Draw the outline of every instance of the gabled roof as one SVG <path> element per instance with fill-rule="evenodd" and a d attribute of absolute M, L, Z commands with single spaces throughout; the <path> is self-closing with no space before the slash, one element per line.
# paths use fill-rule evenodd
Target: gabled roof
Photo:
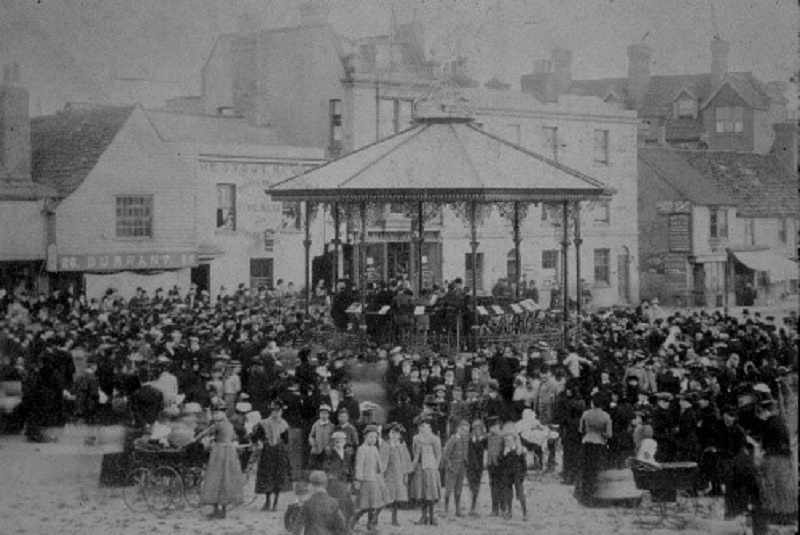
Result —
<path fill-rule="evenodd" d="M 695 169 L 684 158 L 685 152 L 663 147 L 639 147 L 638 151 L 639 167 L 639 173 L 651 173 L 669 185 L 683 197 L 694 204 L 712 206 L 733 206 L 741 203 Z"/>
<path fill-rule="evenodd" d="M 776 156 L 751 153 L 724 151 L 679 151 L 687 163 L 718 187 L 740 202 L 737 215 L 743 217 L 767 218 L 794 215 L 798 215 L 798 200 L 797 177 L 789 172 L 784 163 Z"/>
<path fill-rule="evenodd" d="M 96 165 L 102 155 L 128 120 L 136 106 L 88 106 L 82 107 L 68 106 L 63 110 L 53 115 L 32 118 L 31 123 L 32 174 L 33 182 L 54 188 L 60 197 L 66 197 L 76 189 Z"/>
<path fill-rule="evenodd" d="M 565 166 L 486 132 L 466 120 L 436 120 L 420 123 L 398 134 L 364 147 L 341 158 L 275 185 L 268 191 L 275 199 L 325 201 L 373 201 L 393 202 L 416 201 L 491 201 L 576 200 L 606 196 L 613 193 L 600 182 Z"/>
<path fill-rule="evenodd" d="M 184 143 L 239 145 L 278 145 L 277 135 L 272 128 L 252 126 L 246 119 L 239 117 L 233 117 L 185 114 L 159 110 L 147 110 L 147 114 L 162 139 L 167 142 Z"/>
<path fill-rule="evenodd" d="M 702 102 L 706 101 L 727 82 L 754 108 L 763 109 L 769 108 L 770 96 L 775 92 L 755 77 L 751 72 L 732 72 L 727 74 L 723 82 L 714 87 L 711 73 L 679 75 L 665 75 L 651 76 L 651 81 L 641 105 L 638 109 L 641 116 L 661 116 L 671 114 L 672 103 L 677 95 L 683 90 L 689 91 Z M 604 97 L 611 91 L 627 96 L 627 78 L 607 78 L 592 80 L 573 80 L 571 86 L 574 93 L 586 96 Z"/>

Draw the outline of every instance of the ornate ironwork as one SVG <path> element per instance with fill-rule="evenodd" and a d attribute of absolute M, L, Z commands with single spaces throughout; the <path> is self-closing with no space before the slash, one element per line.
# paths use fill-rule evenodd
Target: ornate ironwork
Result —
<path fill-rule="evenodd" d="M 520 202 L 508 201 L 506 202 L 501 202 L 495 203 L 499 215 L 504 219 L 513 224 L 516 216 L 520 223 L 526 218 L 528 209 L 528 203 Z M 515 205 L 517 205 L 517 214 L 515 217 Z"/>
<path fill-rule="evenodd" d="M 466 226 L 470 226 L 473 218 L 472 207 L 475 206 L 475 211 L 474 215 L 476 224 L 480 225 L 491 215 L 492 205 L 484 203 L 462 202 L 447 203 L 447 205 Z"/>

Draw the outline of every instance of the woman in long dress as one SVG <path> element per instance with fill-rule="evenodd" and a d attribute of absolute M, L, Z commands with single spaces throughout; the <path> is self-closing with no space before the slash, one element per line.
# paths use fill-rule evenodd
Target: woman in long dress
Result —
<path fill-rule="evenodd" d="M 417 422 L 418 428 L 418 434 L 413 437 L 413 483 L 410 490 L 411 498 L 418 500 L 422 503 L 422 515 L 417 524 L 421 525 L 428 524 L 437 525 L 433 511 L 434 505 L 440 500 L 441 488 L 439 466 L 442 454 L 441 441 L 432 431 L 430 419 L 426 417 L 418 418 Z"/>
<path fill-rule="evenodd" d="M 255 489 L 256 494 L 265 494 L 265 501 L 262 511 L 276 511 L 279 495 L 288 481 L 290 466 L 287 450 L 289 425 L 282 417 L 282 404 L 273 401 L 269 406 L 271 413 L 269 417 L 259 422 L 253 432 L 253 440 L 262 442 L 263 446 L 257 469 Z M 270 501 L 270 496 L 274 494 L 274 500 Z"/>
<path fill-rule="evenodd" d="M 776 413 L 776 409 L 772 398 L 761 402 L 756 408 L 756 416 L 759 420 L 760 445 L 763 452 L 763 459 L 756 471 L 756 478 L 759 489 L 759 505 L 755 510 L 753 516 L 753 535 L 761 535 L 769 532 L 769 523 L 786 524 L 796 522 L 798 510 L 798 485 L 797 474 L 793 466 L 789 432 L 787 426 Z"/>
<path fill-rule="evenodd" d="M 213 519 L 221 519 L 226 517 L 227 506 L 242 503 L 244 499 L 243 493 L 244 481 L 237 449 L 234 440 L 236 436 L 233 426 L 227 418 L 225 405 L 215 405 L 212 411 L 213 424 L 198 435 L 197 440 L 210 434 L 214 439 L 207 467 L 201 487 L 201 504 L 210 504 L 214 506 L 214 510 L 209 517 Z"/>
<path fill-rule="evenodd" d="M 351 525 L 355 525 L 365 512 L 368 516 L 367 527 L 368 531 L 376 531 L 378 512 L 386 505 L 388 496 L 384 480 L 384 474 L 385 468 L 382 462 L 377 445 L 378 435 L 378 429 L 374 426 L 367 426 L 364 431 L 364 441 L 357 451 L 355 466 L 355 481 L 358 493 L 356 506 L 357 512 Z"/>
<path fill-rule="evenodd" d="M 399 504 L 408 501 L 408 490 L 407 486 L 409 474 L 413 472 L 410 454 L 403 437 L 406 429 L 399 423 L 389 424 L 389 438 L 380 445 L 380 457 L 386 469 L 384 477 L 388 493 L 388 503 L 392 508 L 392 517 L 391 522 L 394 527 L 399 525 L 397 517 Z"/>

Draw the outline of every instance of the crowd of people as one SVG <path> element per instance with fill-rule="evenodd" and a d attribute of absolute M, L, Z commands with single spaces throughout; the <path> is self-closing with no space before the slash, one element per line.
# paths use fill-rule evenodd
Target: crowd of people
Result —
<path fill-rule="evenodd" d="M 34 296 L 0 292 L 0 381 L 21 381 L 23 403 L 3 421 L 8 430 L 24 431 L 30 440 L 48 440 L 48 430 L 75 418 L 91 423 L 125 421 L 145 430 L 144 441 L 183 446 L 201 437 L 215 437 L 202 493 L 204 502 L 215 505 L 215 517 L 225 516 L 225 506 L 241 501 L 240 466 L 228 445 L 248 441 L 262 444 L 255 491 L 265 496 L 264 510 L 276 511 L 280 494 L 299 482 L 310 482 L 312 490 L 323 488 L 338 504 L 315 498 L 326 514 L 312 514 L 301 506 L 287 509 L 287 526 L 326 521 L 349 530 L 366 515 L 368 530 L 376 529 L 382 509 L 390 509 L 392 524 L 398 524 L 397 509 L 410 502 L 421 508 L 420 524 L 436 524 L 439 503 L 445 515 L 479 514 L 477 504 L 484 473 L 488 473 L 491 515 L 511 518 L 515 498 L 525 519 L 529 514 L 524 487 L 528 468 L 557 471 L 582 505 L 597 506 L 596 479 L 602 470 L 624 467 L 630 457 L 656 465 L 690 460 L 699 464 L 694 493 L 724 496 L 727 517 L 752 513 L 755 533 L 763 533 L 767 522 L 797 520 L 797 481 L 786 423 L 786 406 L 798 356 L 797 316 L 765 317 L 744 311 L 742 319 L 706 310 L 668 315 L 652 304 L 584 316 L 578 337 L 562 349 L 539 343 L 483 345 L 466 354 L 435 347 L 423 352 L 388 346 L 329 351 L 322 347 L 285 351 L 286 345 L 337 323 L 337 295 L 329 307 L 313 307 L 309 317 L 265 289 L 250 291 L 242 286 L 212 302 L 207 292 L 158 291 L 150 298 L 142 289 L 129 301 L 110 291 L 101 301 L 89 302 L 69 291 Z M 373 407 L 355 399 L 348 371 L 358 357 L 384 366 L 389 415 L 380 422 Z M 461 507 L 464 482 L 470 491 L 468 510 Z"/>

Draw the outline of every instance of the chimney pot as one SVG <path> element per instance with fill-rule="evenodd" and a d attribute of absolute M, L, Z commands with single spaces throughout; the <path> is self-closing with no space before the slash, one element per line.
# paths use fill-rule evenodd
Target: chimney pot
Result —
<path fill-rule="evenodd" d="M 650 66 L 652 59 L 652 53 L 649 47 L 643 43 L 636 43 L 628 46 L 628 78 L 627 83 L 628 95 L 632 100 L 634 107 L 639 108 L 649 87 L 651 75 L 650 70 Z"/>
<path fill-rule="evenodd" d="M 711 41 L 711 54 L 712 58 L 711 65 L 711 74 L 715 85 L 721 82 L 727 74 L 729 69 L 728 62 L 730 47 L 730 42 L 716 38 Z"/>

